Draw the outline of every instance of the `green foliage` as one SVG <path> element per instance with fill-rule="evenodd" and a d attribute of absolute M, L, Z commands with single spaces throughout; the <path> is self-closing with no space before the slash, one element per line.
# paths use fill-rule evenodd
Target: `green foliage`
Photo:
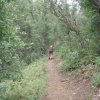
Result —
<path fill-rule="evenodd" d="M 64 62 L 63 63 L 62 70 L 66 71 L 75 69 L 79 67 L 79 61 L 80 61 L 79 57 L 80 59 L 79 54 L 77 51 L 70 51 L 70 47 L 69 49 L 68 46 L 66 47 L 67 44 L 66 43 L 64 44 L 58 48 L 60 50 L 58 51 L 62 58 L 63 58 Z"/>
<path fill-rule="evenodd" d="M 96 65 L 100 66 L 100 57 L 96 57 L 95 64 L 96 62 Z"/>
<path fill-rule="evenodd" d="M 73 51 L 75 52 L 68 52 L 66 55 L 64 65 L 63 63 L 64 70 L 72 70 L 78 68 L 79 67 L 78 63 L 79 65 L 79 55 L 77 51 Z"/>
<path fill-rule="evenodd" d="M 5 1 L 2 1 L 2 5 L 0 9 L 0 63 L 1 61 L 0 70 L 0 81 L 1 81 L 7 78 L 10 79 L 11 79 L 11 78 L 15 80 L 17 75 L 16 73 L 20 73 L 19 66 L 23 64 L 24 63 L 20 64 L 21 63 L 17 54 L 16 49 L 18 48 L 19 44 L 19 42 L 17 38 L 16 33 L 15 27 L 12 26 L 12 21 L 11 19 L 12 17 L 8 11 L 7 5 L 8 5 L 10 4 Z"/>
<path fill-rule="evenodd" d="M 99 65 L 99 60 L 98 56 L 100 55 L 100 42 L 99 35 L 100 31 L 99 24 L 100 14 L 99 10 L 100 11 L 95 2 L 95 0 L 80 0 L 80 8 L 81 6 L 80 12 L 77 8 L 77 5 L 73 3 L 72 8 L 66 4 L 67 8 L 68 9 L 64 9 L 63 7 L 65 3 L 61 5 L 61 9 L 57 8 L 54 9 L 59 11 L 62 15 L 61 15 L 56 11 L 57 14 L 55 15 L 63 24 L 63 25 L 62 27 L 60 22 L 59 24 L 60 28 L 59 30 L 62 31 L 60 35 L 61 38 L 59 38 L 58 46 L 57 50 L 61 56 L 64 60 L 64 65 L 63 63 L 62 69 L 66 71 L 67 70 L 72 70 L 78 68 L 80 68 L 82 66 L 88 66 L 90 64 L 94 64 Z M 73 23 L 71 28 L 70 28 L 71 25 L 65 20 L 67 19 L 71 24 L 74 19 L 75 25 Z M 70 12 L 70 15 L 67 15 L 68 13 L 64 15 L 64 13 L 65 11 Z M 66 23 L 65 24 L 62 20 L 66 21 Z M 75 34 L 78 32 L 79 29 L 79 34 Z M 65 27 L 68 26 L 70 26 L 69 27 Z M 71 18 L 68 17 L 70 16 Z M 74 14 L 73 12 L 74 10 Z M 63 26 L 63 30 L 62 29 Z M 76 32 L 75 30 L 76 28 Z M 60 19 L 61 18 L 63 19 Z M 99 68 L 98 69 L 99 71 Z"/>
<path fill-rule="evenodd" d="M 94 72 L 91 78 L 92 84 L 96 86 L 100 86 L 100 73 L 98 72 L 95 73 Z"/>
<path fill-rule="evenodd" d="M 53 0 L 34 0 L 36 1 L 28 0 L 0 0 L 0 81 L 1 83 L 0 88 L 2 92 L 0 94 L 1 95 L 0 99 L 7 98 L 7 100 L 19 99 L 26 100 L 32 100 L 36 99 L 38 100 L 38 96 L 40 97 L 45 84 L 44 85 L 45 72 L 42 65 L 42 61 L 41 63 L 37 61 L 37 62 L 31 65 L 30 65 L 29 64 L 37 59 L 47 53 L 47 49 L 50 44 L 54 45 L 56 50 L 61 56 L 64 61 L 64 63 L 62 69 L 65 70 L 71 70 L 90 64 L 96 64 L 98 67 L 98 71 L 99 69 L 100 63 L 99 65 L 100 59 L 99 57 L 100 53 L 100 35 L 99 37 L 100 31 L 100 9 L 97 4 L 96 6 L 95 0 L 80 0 L 80 6 L 81 6 L 79 11 L 79 4 L 77 7 L 77 3 L 73 1 L 73 3 L 71 6 L 66 3 L 68 2 L 61 0 L 61 4 L 56 3 L 55 4 Z M 99 77 L 100 76 L 93 75 L 93 83 L 99 83 L 98 79 Z M 29 65 L 28 67 L 23 67 L 27 65 Z M 40 67 L 35 67 L 35 66 L 39 66 Z M 41 66 L 38 65 L 40 64 Z M 98 74 L 99 70 L 97 73 Z M 35 77 L 30 77 L 33 76 Z"/>
<path fill-rule="evenodd" d="M 40 98 L 44 95 L 45 91 L 46 81 L 47 77 L 44 62 L 43 64 L 44 60 L 45 59 L 40 59 L 36 61 L 35 62 L 28 66 L 23 70 L 20 72 L 22 72 L 22 76 L 20 81 L 6 80 L 4 82 L 0 83 L 0 98 L 2 98 L 4 100 L 40 100 Z"/>
<path fill-rule="evenodd" d="M 47 23 L 43 23 L 45 22 L 46 15 L 45 12 L 45 7 L 41 5 L 44 5 L 44 1 L 43 3 L 42 0 L 38 2 L 34 2 L 34 4 L 32 0 L 30 4 L 29 0 L 23 0 L 10 0 L 8 1 L 4 0 L 0 0 L 0 81 L 4 81 L 5 79 L 20 80 L 21 76 L 21 74 L 20 70 L 27 64 L 29 64 L 38 58 L 46 53 L 48 45 L 47 43 L 48 41 L 48 34 L 46 38 L 47 31 L 46 33 L 45 31 Z M 34 16 L 33 14 L 34 11 Z M 40 10 L 41 8 L 41 12 Z"/>

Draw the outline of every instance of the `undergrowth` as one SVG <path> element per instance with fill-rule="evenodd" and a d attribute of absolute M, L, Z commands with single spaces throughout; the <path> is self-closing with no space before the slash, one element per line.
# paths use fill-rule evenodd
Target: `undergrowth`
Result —
<path fill-rule="evenodd" d="M 66 47 L 64 43 L 62 46 L 60 46 L 59 50 L 57 52 L 60 56 L 63 62 L 61 68 L 62 72 L 74 75 L 74 76 L 78 76 L 76 75 L 80 76 L 85 77 L 90 79 L 92 84 L 95 86 L 100 86 L 100 56 L 96 55 L 92 50 L 91 52 L 84 49 L 83 51 L 81 50 L 75 50 L 71 51 L 68 47 Z"/>
<path fill-rule="evenodd" d="M 45 91 L 47 77 L 45 67 L 44 61 L 45 60 L 42 59 L 38 60 L 34 62 L 28 66 L 24 69 L 22 70 L 22 74 L 23 78 L 22 76 L 21 81 L 19 81 L 5 80 L 4 82 L 0 83 L 0 100 L 38 100 L 44 95 Z"/>

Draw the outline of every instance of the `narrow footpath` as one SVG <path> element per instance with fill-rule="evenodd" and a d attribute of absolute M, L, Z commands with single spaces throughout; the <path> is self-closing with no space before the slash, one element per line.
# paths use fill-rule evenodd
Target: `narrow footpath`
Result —
<path fill-rule="evenodd" d="M 51 59 L 53 60 L 49 60 L 47 65 L 48 77 L 49 78 L 48 82 L 47 93 L 43 99 L 44 100 L 100 100 L 100 96 L 98 94 L 98 96 L 94 94 L 98 91 L 95 91 L 94 87 L 90 84 L 89 79 L 83 79 L 76 77 L 78 78 L 73 77 L 69 77 L 69 76 L 65 78 L 61 73 L 59 69 L 59 63 L 60 61 L 56 59 Z"/>

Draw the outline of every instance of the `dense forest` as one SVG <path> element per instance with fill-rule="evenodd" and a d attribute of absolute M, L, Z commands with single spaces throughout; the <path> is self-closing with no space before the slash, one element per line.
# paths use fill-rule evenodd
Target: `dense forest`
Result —
<path fill-rule="evenodd" d="M 76 70 L 80 70 L 82 74 L 86 71 L 90 71 L 88 74 L 91 80 L 92 84 L 96 86 L 100 86 L 100 29 L 100 0 L 0 0 L 0 100 L 38 100 L 44 94 L 43 91 L 46 85 L 47 76 L 44 62 L 46 62 L 46 57 L 48 48 L 51 44 L 54 45 L 55 54 L 59 56 L 63 61 L 62 69 L 64 72 Z M 39 79 L 35 78 L 39 77 Z M 75 72 L 78 73 L 80 72 Z"/>

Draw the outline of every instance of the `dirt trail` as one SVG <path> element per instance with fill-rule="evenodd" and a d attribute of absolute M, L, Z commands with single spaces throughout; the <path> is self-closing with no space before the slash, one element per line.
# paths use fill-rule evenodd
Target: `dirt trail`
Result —
<path fill-rule="evenodd" d="M 48 63 L 47 67 L 49 80 L 48 83 L 47 92 L 46 96 L 42 99 L 45 100 L 100 100 L 100 97 L 95 96 L 95 92 L 88 79 L 83 79 L 81 80 L 80 78 L 76 78 L 68 77 L 65 79 L 61 74 L 59 71 L 59 60 L 55 59 L 51 60 L 49 60 Z"/>

